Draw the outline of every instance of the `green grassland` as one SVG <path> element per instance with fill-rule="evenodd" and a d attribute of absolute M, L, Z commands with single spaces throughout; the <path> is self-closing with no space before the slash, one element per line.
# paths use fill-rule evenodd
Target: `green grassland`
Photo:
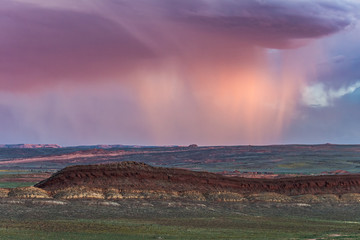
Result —
<path fill-rule="evenodd" d="M 146 221 L 137 219 L 95 220 L 87 220 L 79 219 L 77 220 L 23 221 L 1 222 L 0 233 L 0 239 L 292 239 L 312 239 L 316 238 L 333 239 L 337 238 L 340 239 L 359 239 L 360 236 L 359 223 L 347 223 L 339 221 L 314 220 L 279 218 L 255 217 L 212 217 L 210 218 L 172 218 L 154 219 Z"/>
<path fill-rule="evenodd" d="M 32 186 L 37 183 L 35 182 L 0 182 L 0 188 L 8 188 L 25 187 Z"/>
<path fill-rule="evenodd" d="M 25 181 L 20 181 L 16 179 L 21 178 L 22 178 L 26 177 L 30 179 L 32 178 L 27 175 L 30 173 L 37 173 L 29 170 L 29 171 L 22 170 L 24 171 L 10 170 L 1 170 L 0 173 L 0 188 L 10 188 L 23 187 L 32 186 L 37 183 L 37 182 L 29 180 Z M 5 181 L 3 180 L 6 179 Z"/>
<path fill-rule="evenodd" d="M 12 204 L 3 201 L 0 207 L 2 213 L 0 220 L 0 239 L 117 239 L 360 239 L 360 217 L 357 213 L 360 209 L 358 205 L 348 205 L 344 206 L 332 205 L 313 205 L 307 208 L 283 204 L 239 204 L 235 203 L 219 204 L 197 204 L 187 203 L 183 206 L 181 202 L 176 203 L 177 207 L 168 207 L 169 204 L 143 201 L 136 201 L 118 202 L 120 206 L 101 206 L 91 201 L 78 201 L 68 202 L 68 205 L 47 205 L 43 203 L 28 200 L 22 203 Z"/>

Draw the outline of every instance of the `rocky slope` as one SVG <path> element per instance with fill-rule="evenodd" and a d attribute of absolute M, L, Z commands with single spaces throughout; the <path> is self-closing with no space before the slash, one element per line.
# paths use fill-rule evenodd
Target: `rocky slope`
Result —
<path fill-rule="evenodd" d="M 256 179 L 236 177 L 228 177 L 217 174 L 205 172 L 196 172 L 183 169 L 153 167 L 144 163 L 134 162 L 122 162 L 109 164 L 95 165 L 70 166 L 56 173 L 51 177 L 35 185 L 35 187 L 41 188 L 49 192 L 53 195 L 65 189 L 78 188 L 96 189 L 94 194 L 98 191 L 114 191 L 113 195 L 120 195 L 144 192 L 148 194 L 164 193 L 172 195 L 179 195 L 189 193 L 190 195 L 198 193 L 204 196 L 209 196 L 213 193 L 239 194 L 244 195 L 263 193 L 273 193 L 291 196 L 295 195 L 316 194 L 335 194 L 360 193 L 360 174 L 347 175 L 315 176 L 309 176 L 275 179 Z"/>

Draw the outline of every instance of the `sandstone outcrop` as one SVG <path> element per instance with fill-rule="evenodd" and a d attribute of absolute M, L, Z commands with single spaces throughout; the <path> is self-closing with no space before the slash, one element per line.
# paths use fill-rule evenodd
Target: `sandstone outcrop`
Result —
<path fill-rule="evenodd" d="M 47 192 L 47 191 L 44 190 L 36 187 L 17 187 L 19 188 L 14 188 L 9 190 L 8 195 L 9 197 L 20 198 L 50 198 L 50 197 Z"/>

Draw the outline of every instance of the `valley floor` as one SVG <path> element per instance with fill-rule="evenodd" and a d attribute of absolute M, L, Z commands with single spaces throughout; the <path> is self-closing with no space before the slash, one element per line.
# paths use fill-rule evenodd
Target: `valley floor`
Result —
<path fill-rule="evenodd" d="M 171 201 L 128 200 L 116 201 L 86 200 L 59 201 L 55 200 L 16 199 L 0 199 L 0 239 L 360 239 L 360 204 L 306 204 L 284 203 L 222 203 Z"/>

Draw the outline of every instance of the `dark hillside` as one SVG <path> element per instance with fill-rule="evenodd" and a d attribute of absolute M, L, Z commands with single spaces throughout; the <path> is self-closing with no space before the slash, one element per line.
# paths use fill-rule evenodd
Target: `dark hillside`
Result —
<path fill-rule="evenodd" d="M 94 165 L 90 165 L 70 166 L 58 172 L 51 177 L 35 185 L 48 191 L 56 191 L 56 190 L 79 186 L 91 188 L 98 188 L 102 189 L 113 188 L 124 190 L 143 190 L 166 191 L 194 191 L 205 193 L 216 191 L 226 191 L 244 194 L 272 192 L 288 195 L 315 194 L 335 194 L 356 193 L 360 192 L 360 174 L 346 175 L 335 175 L 309 176 L 274 179 L 258 179 L 235 177 L 228 177 L 218 174 L 203 172 L 196 172 L 184 169 L 153 167 L 144 163 L 134 162 L 121 162 L 117 163 Z"/>

